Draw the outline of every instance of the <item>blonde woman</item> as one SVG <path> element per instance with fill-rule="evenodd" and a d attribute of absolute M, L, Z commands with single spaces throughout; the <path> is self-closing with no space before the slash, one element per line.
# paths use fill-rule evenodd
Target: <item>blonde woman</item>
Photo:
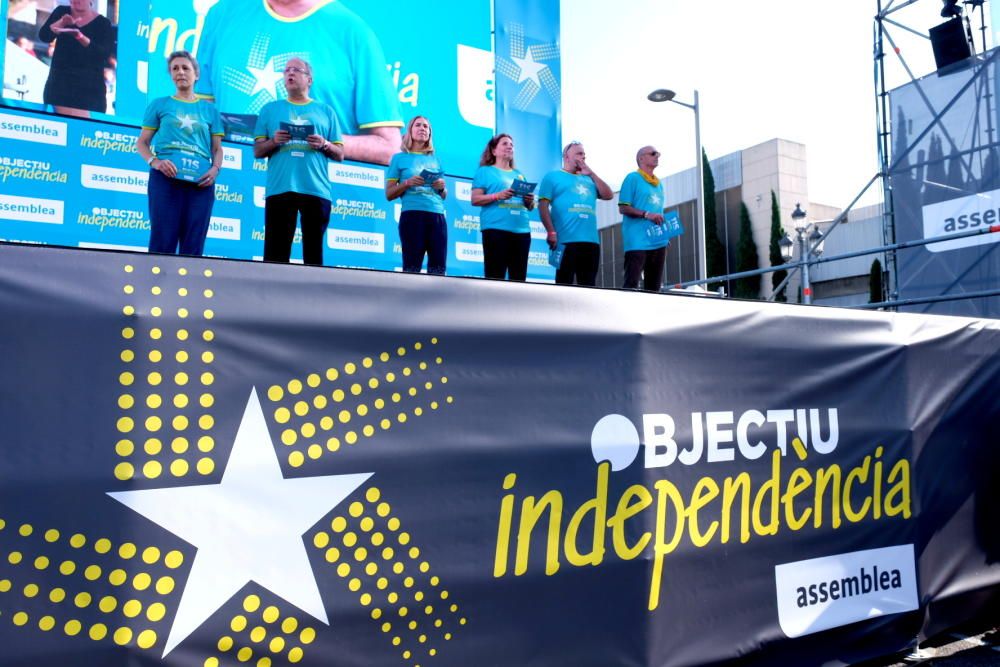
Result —
<path fill-rule="evenodd" d="M 427 273 L 442 275 L 446 272 L 447 244 L 447 227 L 444 204 L 447 194 L 443 170 L 434 152 L 431 124 L 425 116 L 416 116 L 409 123 L 402 141 L 403 151 L 393 156 L 388 167 L 385 190 L 388 201 L 402 198 L 402 212 L 399 224 L 399 233 L 402 249 L 404 272 L 419 273 L 427 255 Z"/>
<path fill-rule="evenodd" d="M 49 74 L 43 93 L 44 103 L 54 106 L 56 112 L 71 115 L 81 115 L 81 111 L 105 112 L 107 108 L 106 86 L 104 76 L 104 69 L 110 57 L 116 54 L 116 38 L 115 29 L 109 20 L 94 10 L 94 0 L 70 0 L 69 6 L 57 6 L 39 31 L 39 40 L 48 43 L 55 42 Z"/>

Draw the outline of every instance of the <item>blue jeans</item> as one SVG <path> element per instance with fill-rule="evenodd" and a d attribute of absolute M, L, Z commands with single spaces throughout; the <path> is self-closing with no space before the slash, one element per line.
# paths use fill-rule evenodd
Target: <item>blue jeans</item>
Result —
<path fill-rule="evenodd" d="M 447 223 L 444 215 L 423 211 L 403 211 L 400 218 L 399 233 L 402 249 L 404 272 L 420 273 L 425 255 L 427 255 L 427 274 L 445 275 L 447 252 Z"/>
<path fill-rule="evenodd" d="M 148 185 L 150 224 L 149 252 L 154 253 L 202 256 L 215 197 L 215 186 L 201 187 L 194 183 L 167 177 L 156 170 L 151 170 Z"/>

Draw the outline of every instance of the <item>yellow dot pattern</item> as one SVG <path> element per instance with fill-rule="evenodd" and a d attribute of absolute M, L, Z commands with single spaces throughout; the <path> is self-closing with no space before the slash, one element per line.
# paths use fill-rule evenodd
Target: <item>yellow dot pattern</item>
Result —
<path fill-rule="evenodd" d="M 169 267 L 127 265 L 124 271 L 122 345 L 119 378 L 120 392 L 115 400 L 118 408 L 115 477 L 122 481 L 137 479 L 176 479 L 191 476 L 202 477 L 214 474 L 217 468 L 213 455 L 215 419 L 211 410 L 214 405 L 215 356 L 211 349 L 215 336 L 211 320 L 215 317 L 213 289 L 209 289 L 212 272 L 179 267 L 175 272 Z"/>
<path fill-rule="evenodd" d="M 266 409 L 278 425 L 288 464 L 294 468 L 399 427 L 414 419 L 431 414 L 454 402 L 454 397 L 447 392 L 449 379 L 444 372 L 444 360 L 438 352 L 439 339 L 431 338 L 366 357 L 269 387 L 266 394 L 269 403 Z"/>
<path fill-rule="evenodd" d="M 311 542 L 373 621 L 404 660 L 424 661 L 437 655 L 443 646 L 452 639 L 456 631 L 468 622 L 459 604 L 437 575 L 398 517 L 392 516 L 392 507 L 383 497 L 381 490 L 373 486 L 365 489 L 364 495 L 346 505 L 346 511 L 333 517 L 328 528 L 312 535 Z"/>
<path fill-rule="evenodd" d="M 305 657 L 305 647 L 315 641 L 316 633 L 314 628 L 302 624 L 297 611 L 285 612 L 278 606 L 279 602 L 267 602 L 255 593 L 243 598 L 240 610 L 230 619 L 226 633 L 217 640 L 216 647 L 220 655 L 208 657 L 202 664 L 220 666 L 224 664 L 243 663 L 264 667 L 289 663 L 296 664 Z"/>
<path fill-rule="evenodd" d="M 70 636 L 83 636 L 95 641 L 148 650 L 159 647 L 170 629 L 161 622 L 167 617 L 166 594 L 172 592 L 176 570 L 185 563 L 185 555 L 177 550 L 164 550 L 151 546 L 142 547 L 130 542 L 115 544 L 105 537 L 92 538 L 80 533 L 41 528 L 28 523 L 18 524 L 15 531 L 7 531 L 7 521 L 0 518 L 0 552 L 6 554 L 14 576 L 4 572 L 0 577 L 0 594 L 7 593 L 12 601 L 11 610 L 0 608 L 0 618 L 8 617 L 16 626 Z M 51 570 L 41 584 L 35 582 L 39 570 Z M 30 612 L 16 609 L 23 601 L 31 601 Z"/>

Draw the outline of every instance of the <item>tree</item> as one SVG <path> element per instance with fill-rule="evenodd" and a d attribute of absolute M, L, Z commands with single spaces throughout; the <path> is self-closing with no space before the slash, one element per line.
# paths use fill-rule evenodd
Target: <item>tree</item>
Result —
<path fill-rule="evenodd" d="M 771 221 L 769 255 L 770 267 L 780 266 L 785 263 L 779 243 L 785 234 L 781 221 L 780 211 L 775 192 L 771 190 Z M 772 273 L 772 291 L 787 277 L 787 271 L 779 270 Z M 774 301 L 787 302 L 787 292 L 784 288 L 780 294 L 775 295 Z"/>
<path fill-rule="evenodd" d="M 717 219 L 715 203 L 715 185 L 714 176 L 704 148 L 702 154 L 704 178 L 704 187 L 705 241 L 707 265 L 707 277 L 721 276 L 726 274 L 726 265 L 725 250 L 718 236 Z M 709 284 L 708 288 L 713 291 L 718 290 L 724 283 L 718 282 Z"/>
<path fill-rule="evenodd" d="M 759 263 L 749 211 L 745 204 L 741 202 L 740 209 L 740 223 L 736 262 L 736 272 L 752 271 L 759 268 Z M 750 299 L 755 299 L 759 298 L 761 283 L 760 275 L 735 279 L 732 295 L 737 298 Z"/>
<path fill-rule="evenodd" d="M 876 257 L 871 264 L 869 283 L 870 295 L 869 303 L 880 303 L 884 301 L 883 272 L 880 260 Z"/>

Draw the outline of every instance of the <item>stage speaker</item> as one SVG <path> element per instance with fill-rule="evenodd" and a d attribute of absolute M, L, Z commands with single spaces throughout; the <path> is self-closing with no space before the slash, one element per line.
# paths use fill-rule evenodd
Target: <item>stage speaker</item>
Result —
<path fill-rule="evenodd" d="M 972 54 L 971 48 L 964 30 L 962 19 L 954 18 L 937 26 L 931 28 L 929 32 L 936 64 L 939 70 L 969 58 Z"/>

